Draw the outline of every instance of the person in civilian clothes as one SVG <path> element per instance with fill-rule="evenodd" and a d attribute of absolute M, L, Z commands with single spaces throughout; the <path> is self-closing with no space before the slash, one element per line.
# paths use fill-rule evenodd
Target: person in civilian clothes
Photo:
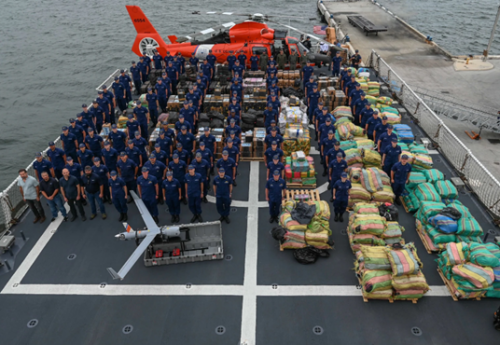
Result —
<path fill-rule="evenodd" d="M 22 197 L 32 211 L 35 216 L 33 223 L 37 223 L 39 220 L 42 224 L 45 220 L 45 213 L 40 201 L 40 191 L 39 182 L 33 177 L 28 175 L 26 169 L 20 169 L 19 171 L 18 186 Z"/>
<path fill-rule="evenodd" d="M 58 181 L 54 178 L 49 176 L 49 175 L 45 170 L 42 174 L 42 178 L 40 182 L 40 190 L 42 194 L 46 199 L 50 207 L 52 213 L 52 217 L 51 222 L 55 221 L 58 216 L 58 211 L 60 211 L 63 217 L 64 222 L 68 220 L 67 215 L 63 200 L 60 193 L 60 186 Z"/>
<path fill-rule="evenodd" d="M 61 191 L 64 201 L 68 203 L 72 216 L 70 219 L 70 223 L 77 219 L 78 216 L 77 211 L 77 207 L 82 219 L 80 220 L 85 221 L 86 219 L 85 212 L 83 206 L 83 199 L 81 195 L 81 190 L 80 179 L 76 177 L 71 175 L 68 169 L 64 168 L 62 172 L 63 177 L 59 180 Z"/>

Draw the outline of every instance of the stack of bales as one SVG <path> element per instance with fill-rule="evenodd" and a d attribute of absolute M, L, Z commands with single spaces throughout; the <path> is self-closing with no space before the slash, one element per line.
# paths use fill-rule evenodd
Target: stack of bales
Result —
<path fill-rule="evenodd" d="M 314 161 L 312 157 L 308 156 L 307 157 L 303 151 L 299 151 L 297 152 L 293 152 L 291 156 L 286 157 L 285 162 L 285 176 L 288 183 L 298 183 L 304 185 L 316 185 L 316 174 L 314 166 Z"/>

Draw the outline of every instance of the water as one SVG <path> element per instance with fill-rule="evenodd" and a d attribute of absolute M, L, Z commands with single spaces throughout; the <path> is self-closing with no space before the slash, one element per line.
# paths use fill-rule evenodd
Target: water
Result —
<path fill-rule="evenodd" d="M 0 15 L 0 55 L 2 67 L 0 71 L 0 142 L 0 190 L 6 187 L 15 177 L 18 169 L 26 167 L 33 158 L 35 152 L 47 147 L 48 141 L 55 139 L 60 133 L 61 127 L 68 124 L 68 119 L 80 112 L 82 103 L 88 103 L 95 94 L 95 87 L 117 68 L 130 66 L 130 61 L 138 59 L 130 50 L 136 34 L 124 5 L 134 3 L 129 0 L 110 0 L 105 2 L 93 0 L 29 0 L 25 1 L 3 0 Z M 384 0 L 386 5 L 425 33 L 433 36 L 436 42 L 455 54 L 480 53 L 486 45 L 497 6 L 488 0 L 442 0 L 438 2 L 427 0 L 412 1 L 406 0 Z M 173 34 L 182 35 L 218 24 L 218 17 L 190 15 L 193 10 L 216 11 L 258 12 L 270 15 L 296 14 L 304 18 L 291 20 L 291 25 L 312 33 L 312 25 L 320 23 L 315 1 L 279 0 L 232 1 L 229 5 L 221 1 L 195 1 L 191 0 L 162 2 L 150 0 L 141 0 L 140 6 L 161 35 Z M 239 17 L 220 16 L 222 21 L 237 21 Z M 499 53 L 500 43 L 497 38 L 492 53 Z M 454 8 L 453 17 L 449 16 L 450 6 Z M 287 25 L 289 19 L 280 19 Z M 318 18 L 315 22 L 307 18 Z"/>

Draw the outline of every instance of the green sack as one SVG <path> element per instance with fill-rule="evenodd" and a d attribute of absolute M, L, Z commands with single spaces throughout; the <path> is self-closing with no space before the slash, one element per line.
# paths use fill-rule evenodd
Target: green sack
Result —
<path fill-rule="evenodd" d="M 433 184 L 429 183 L 425 183 L 420 185 L 415 189 L 413 193 L 417 198 L 420 202 L 425 201 L 430 201 L 439 202 L 441 201 L 441 197 L 437 192 Z"/>
<path fill-rule="evenodd" d="M 427 182 L 426 178 L 424 174 L 420 172 L 410 172 L 409 180 L 407 186 L 406 184 L 406 188 L 408 191 L 412 191 L 420 184 L 425 183 Z"/>
<path fill-rule="evenodd" d="M 470 253 L 469 258 L 471 262 L 484 267 L 500 267 L 500 260 L 496 256 L 492 254 L 484 244 L 474 243 L 470 243 Z"/>
<path fill-rule="evenodd" d="M 462 215 L 462 217 L 470 217 L 472 216 L 468 208 L 461 203 L 460 201 L 456 200 L 453 201 L 447 204 L 447 207 L 451 207 L 455 209 L 461 213 Z"/>
<path fill-rule="evenodd" d="M 440 232 L 431 226 L 430 225 L 426 225 L 426 230 L 430 238 L 433 242 L 435 244 L 447 243 L 452 242 L 456 242 L 456 235 L 452 234 L 445 234 Z"/>
<path fill-rule="evenodd" d="M 440 180 L 444 180 L 444 174 L 440 171 L 436 169 L 430 169 L 423 171 L 423 172 L 426 177 L 428 183 L 429 182 L 433 183 Z"/>
<path fill-rule="evenodd" d="M 456 188 L 451 182 L 451 181 L 447 180 L 443 181 L 441 180 L 435 182 L 434 185 L 436 189 L 436 190 L 443 199 L 456 199 L 458 196 L 458 192 Z"/>
<path fill-rule="evenodd" d="M 463 217 L 457 221 L 458 226 L 457 233 L 455 234 L 459 235 L 473 237 L 480 236 L 484 233 L 481 227 L 475 218 L 471 217 L 467 217 L 465 218 Z"/>

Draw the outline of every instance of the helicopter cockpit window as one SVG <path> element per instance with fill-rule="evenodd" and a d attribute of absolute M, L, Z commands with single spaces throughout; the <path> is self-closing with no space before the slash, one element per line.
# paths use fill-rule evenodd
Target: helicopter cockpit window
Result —
<path fill-rule="evenodd" d="M 264 52 L 267 52 L 267 48 L 263 47 L 253 47 L 252 50 L 256 55 L 260 55 Z"/>

